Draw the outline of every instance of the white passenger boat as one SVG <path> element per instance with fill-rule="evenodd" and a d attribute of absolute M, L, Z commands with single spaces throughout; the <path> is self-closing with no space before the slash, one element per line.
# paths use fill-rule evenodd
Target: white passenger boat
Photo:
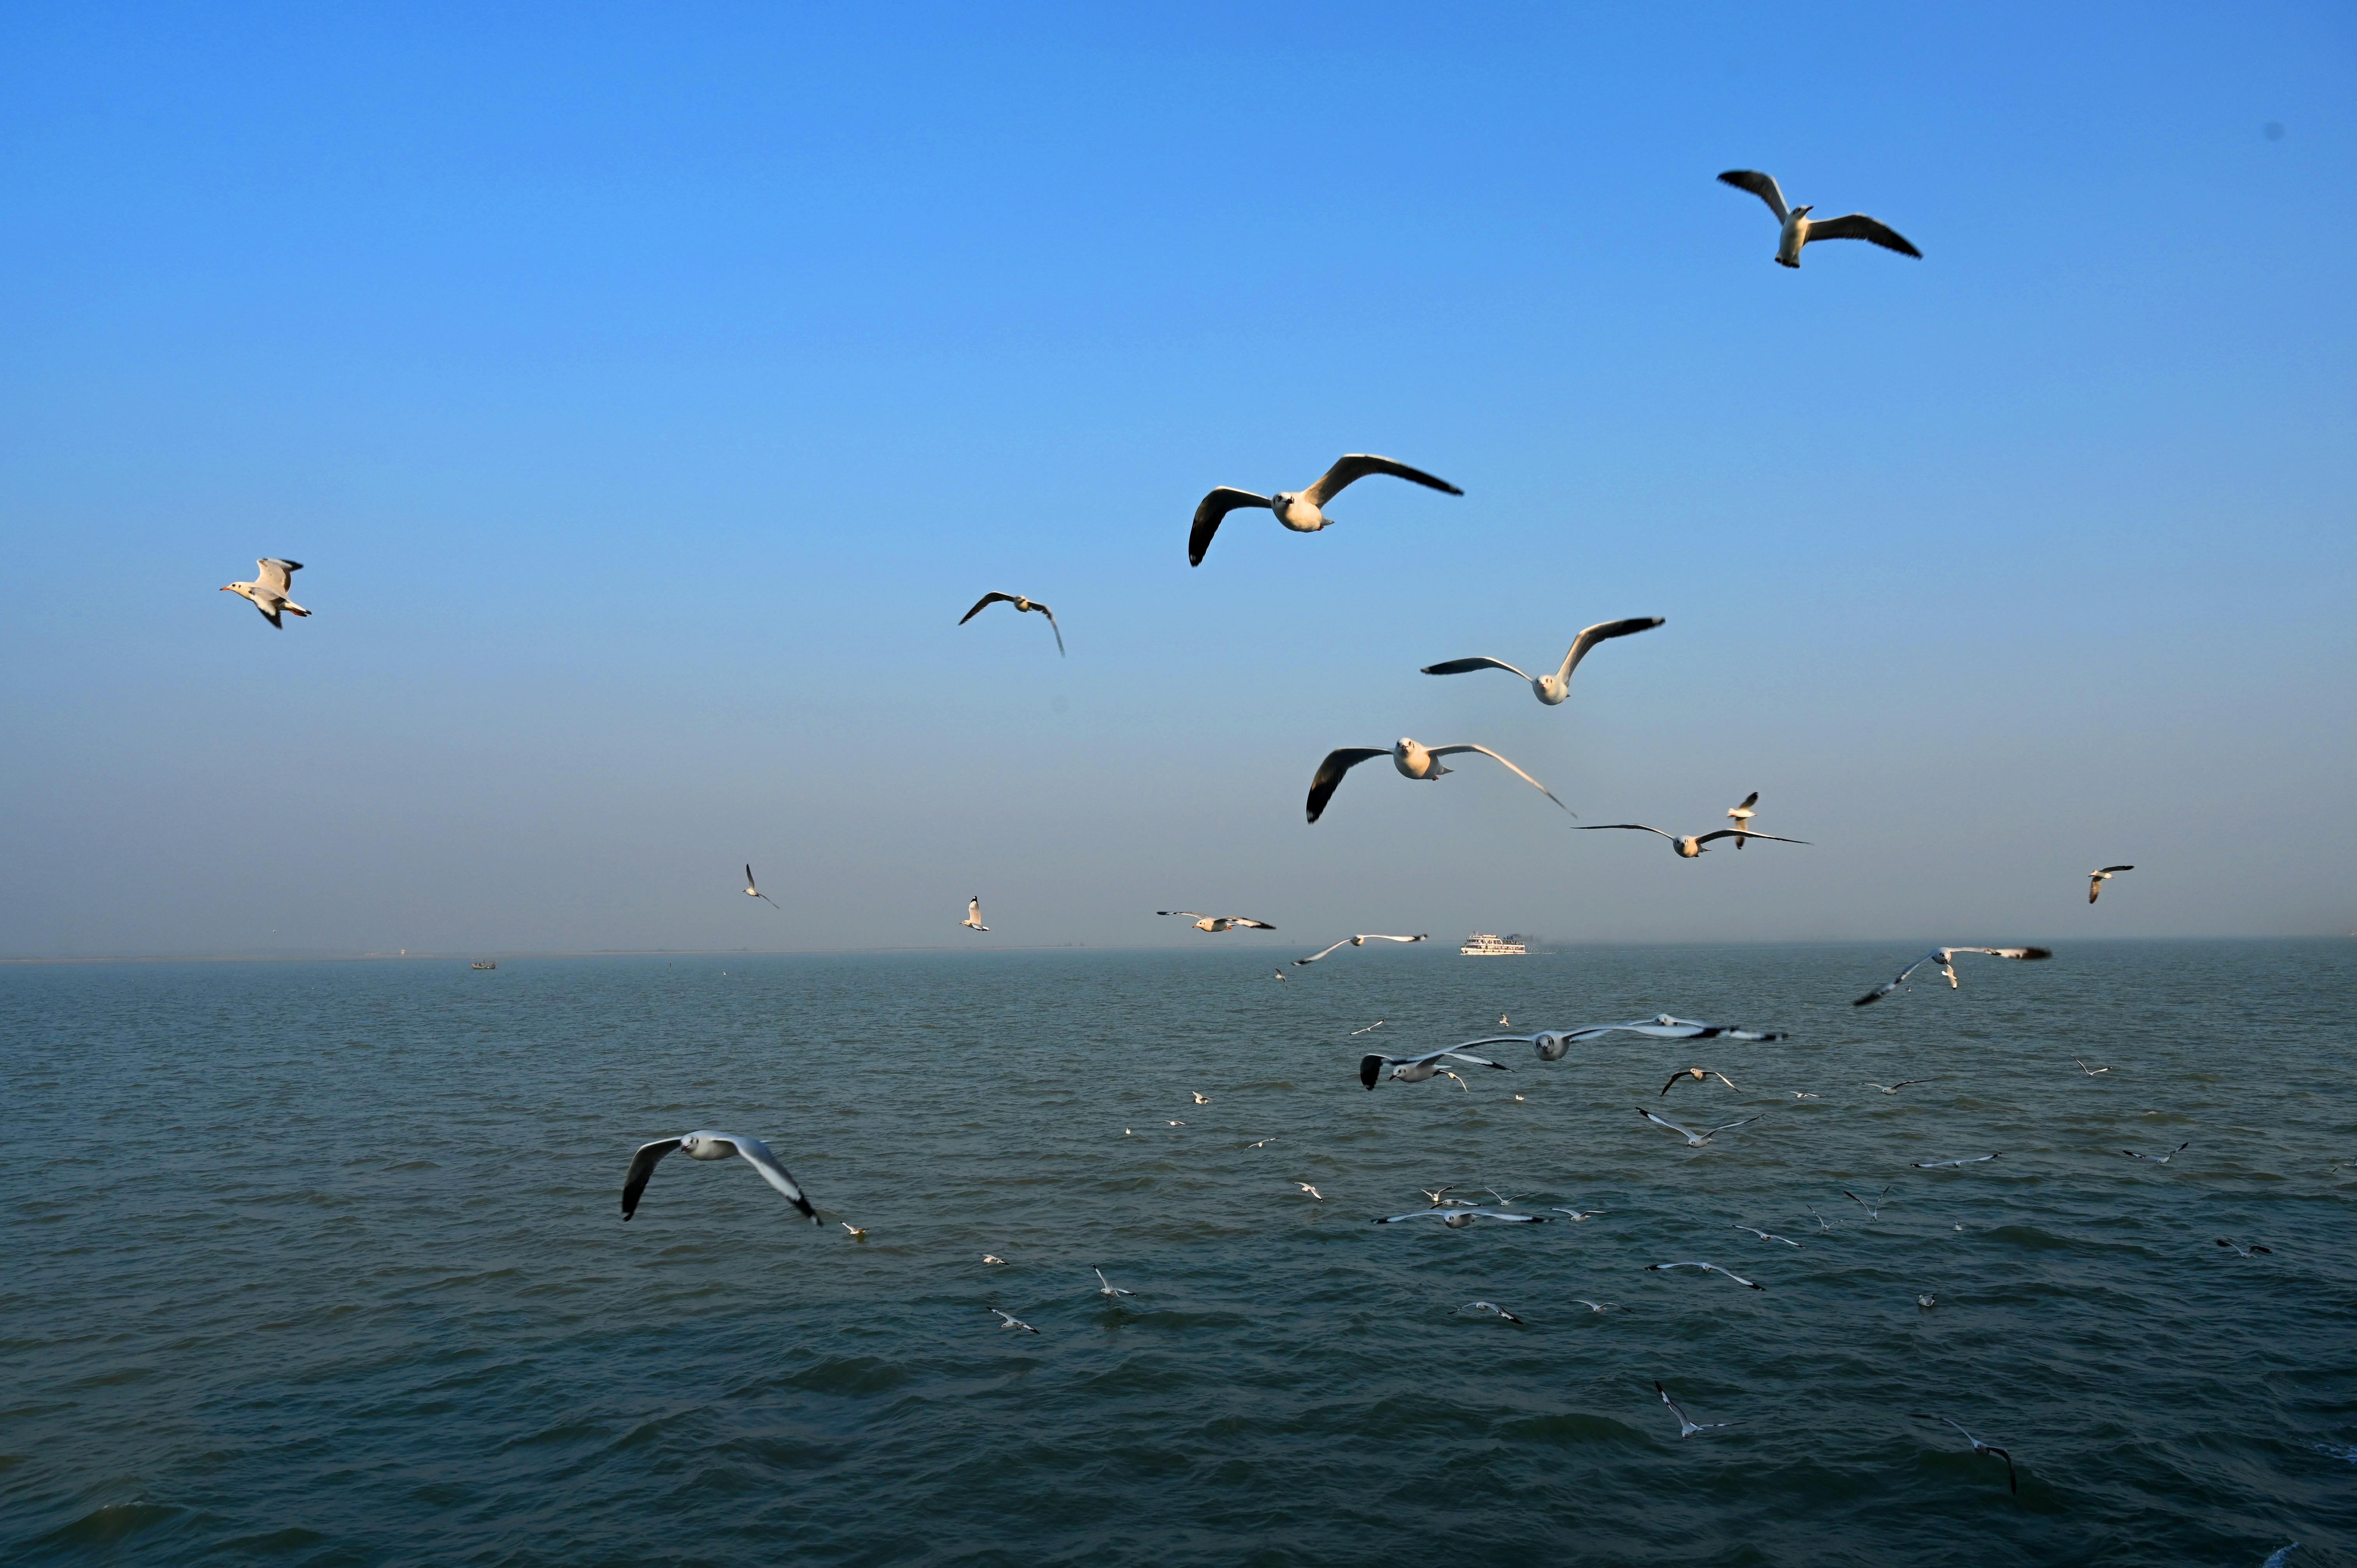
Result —
<path fill-rule="evenodd" d="M 1527 954 L 1527 946 L 1518 936 L 1511 935 L 1503 937 L 1488 933 L 1473 933 L 1467 938 L 1459 951 L 1462 956 L 1523 956 Z"/>

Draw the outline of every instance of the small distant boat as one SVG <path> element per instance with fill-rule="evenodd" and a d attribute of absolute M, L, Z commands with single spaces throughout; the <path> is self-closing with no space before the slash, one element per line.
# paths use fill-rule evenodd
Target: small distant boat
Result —
<path fill-rule="evenodd" d="M 1460 950 L 1461 956 L 1523 956 L 1527 954 L 1527 946 L 1518 935 L 1501 936 L 1479 932 L 1469 935 Z"/>
<path fill-rule="evenodd" d="M 475 961 L 470 965 L 470 969 L 476 971 L 484 971 L 496 970 L 498 966 L 496 961 Z"/>

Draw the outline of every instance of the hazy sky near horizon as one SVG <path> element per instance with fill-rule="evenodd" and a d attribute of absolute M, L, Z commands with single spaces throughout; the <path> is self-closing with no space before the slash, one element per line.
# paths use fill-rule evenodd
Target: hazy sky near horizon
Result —
<path fill-rule="evenodd" d="M 2322 5 L 2222 7 L 893 6 L 17 5 L 0 27 L 0 498 L 12 567 L 0 782 L 0 954 L 1203 942 L 1152 911 L 1183 907 L 1272 919 L 1272 953 L 1361 930 L 1517 929 L 1566 940 L 1866 938 L 1957 941 L 2357 929 L 2356 615 L 2357 11 Z M 1812 841 L 1678 861 L 1651 835 L 1588 832 L 1482 758 L 1428 786 L 1370 764 L 1308 827 L 1302 796 L 1326 750 L 1398 738 L 1490 744 L 1544 779 L 1584 821 L 1704 831 L 1757 789 L 1762 830 Z M 1455 479 L 1465 498 L 1366 481 L 1308 538 L 1243 511 L 1189 571 L 1187 521 L 1207 488 L 1299 489 L 1343 451 L 1383 452 Z M 1826 243 L 1786 272 L 1764 207 L 1712 177 L 1766 168 L 1796 201 L 1883 218 L 1927 258 Z M 1475 652 L 1550 666 L 1582 624 L 1641 614 L 1669 624 L 1594 653 L 1559 709 L 1503 674 L 1429 679 L 1418 666 Z M 306 562 L 284 633 L 217 589 L 268 553 Z M 1032 618 L 957 616 L 994 587 L 1053 603 L 1071 656 Z M 2089 909 L 2085 870 L 2136 864 Z M 782 913 L 737 891 L 748 859 Z M 978 891 L 994 933 L 954 927 Z"/>

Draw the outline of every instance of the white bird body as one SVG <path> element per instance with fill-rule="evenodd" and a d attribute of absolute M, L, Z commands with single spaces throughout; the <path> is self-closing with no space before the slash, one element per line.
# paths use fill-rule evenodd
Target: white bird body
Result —
<path fill-rule="evenodd" d="M 773 908 L 778 908 L 773 900 L 769 898 L 767 895 L 759 891 L 751 868 L 748 864 L 745 866 L 746 885 L 744 891 L 746 895 L 772 904 Z"/>
<path fill-rule="evenodd" d="M 1812 220 L 1813 206 L 1788 208 L 1777 182 L 1769 175 L 1758 171 L 1732 170 L 1718 175 L 1719 181 L 1760 196 L 1780 222 L 1780 238 L 1775 261 L 1786 268 L 1798 269 L 1803 247 L 1813 241 L 1831 239 L 1860 239 L 1920 260 L 1921 252 L 1889 227 L 1860 212 L 1825 220 Z"/>
<path fill-rule="evenodd" d="M 674 1139 L 659 1140 L 641 1145 L 634 1154 L 627 1174 L 621 1199 L 624 1220 L 630 1220 L 657 1164 L 675 1150 L 696 1161 L 712 1162 L 741 1156 L 816 1226 L 822 1221 L 797 1183 L 761 1139 L 712 1131 L 695 1131 Z"/>
<path fill-rule="evenodd" d="M 1448 1047 L 1409 1059 L 1372 1053 L 1362 1057 L 1359 1073 L 1363 1086 L 1372 1090 L 1381 1081 L 1422 1082 L 1448 1072 L 1441 1064 L 1448 1060 L 1505 1070 L 1501 1064 L 1465 1053 L 1462 1047 Z"/>
<path fill-rule="evenodd" d="M 1052 610 L 1043 603 L 1031 600 L 1027 596 L 993 592 L 985 595 L 961 619 L 958 624 L 963 626 L 990 604 L 1003 602 L 1012 605 L 1018 613 L 1034 612 L 1042 614 L 1051 627 L 1060 655 L 1064 653 L 1060 627 Z"/>
<path fill-rule="evenodd" d="M 293 573 L 303 569 L 300 563 L 274 558 L 258 559 L 256 580 L 225 585 L 220 591 L 233 592 L 247 599 L 275 628 L 283 629 L 282 612 L 307 618 L 312 613 L 286 598 Z"/>
<path fill-rule="evenodd" d="M 1308 821 L 1316 823 L 1346 773 L 1360 763 L 1389 754 L 1399 774 L 1412 780 L 1429 781 L 1454 771 L 1438 759 L 1448 755 L 1477 753 L 1491 757 L 1539 790 L 1562 810 L 1570 811 L 1544 785 L 1507 758 L 1485 746 L 1469 743 L 1426 746 L 1408 737 L 1402 737 L 1390 749 L 1347 747 L 1334 749 L 1324 758 L 1312 780 L 1308 798 Z"/>
<path fill-rule="evenodd" d="M 1118 1287 L 1112 1286 L 1100 1269 L 1092 1269 L 1101 1282 L 1098 1294 L 1109 1300 L 1134 1295 L 1134 1292 Z"/>
<path fill-rule="evenodd" d="M 1321 510 L 1339 493 L 1360 478 L 1379 475 L 1395 477 L 1455 496 L 1464 493 L 1459 489 L 1437 477 L 1386 457 L 1352 453 L 1340 458 L 1314 484 L 1304 490 L 1264 496 L 1224 486 L 1214 489 L 1200 501 L 1191 524 L 1189 550 L 1189 565 L 1199 567 L 1222 520 L 1232 510 L 1265 507 L 1287 531 L 1314 534 L 1336 521 Z"/>
<path fill-rule="evenodd" d="M 969 909 L 965 918 L 960 922 L 961 926 L 985 932 L 990 929 L 982 920 L 977 895 L 970 900 Z"/>
<path fill-rule="evenodd" d="M 2116 865 L 2097 869 L 2089 873 L 2090 880 L 2087 901 L 2092 905 L 2097 901 L 2103 883 L 2110 879 L 2117 874 L 2135 869 L 2132 865 Z"/>
<path fill-rule="evenodd" d="M 1428 933 L 1403 936 L 1371 933 L 1350 937 L 1306 958 L 1291 961 L 1297 966 L 1314 963 L 1346 946 L 1360 947 L 1369 940 L 1374 940 L 1405 943 L 1414 943 L 1428 940 Z"/>
<path fill-rule="evenodd" d="M 1542 704 L 1557 705 L 1566 701 L 1571 674 L 1588 651 L 1600 641 L 1649 630 L 1664 624 L 1664 617 L 1630 618 L 1592 625 L 1581 630 L 1575 638 L 1556 671 L 1534 676 L 1495 657 L 1482 656 L 1455 660 L 1424 668 L 1420 672 L 1431 675 L 1448 675 L 1493 668 L 1507 671 L 1529 682 Z"/>
<path fill-rule="evenodd" d="M 1726 813 L 1740 834 L 1748 835 L 1750 822 L 1757 814 L 1755 809 L 1759 797 L 1759 791 L 1753 790 L 1740 802 Z M 1744 846 L 1743 836 L 1738 836 L 1736 846 L 1740 851 Z"/>

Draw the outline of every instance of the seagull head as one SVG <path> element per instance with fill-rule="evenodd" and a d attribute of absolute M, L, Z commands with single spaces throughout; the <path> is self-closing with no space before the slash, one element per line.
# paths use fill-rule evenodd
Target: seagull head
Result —
<path fill-rule="evenodd" d="M 1539 699 L 1544 704 L 1555 705 L 1562 703 L 1567 698 L 1567 683 L 1555 673 L 1548 673 L 1536 678 L 1533 682 Z"/>
<path fill-rule="evenodd" d="M 1795 218 L 1804 217 L 1813 209 L 1813 204 L 1801 206 L 1791 209 L 1791 215 Z"/>

